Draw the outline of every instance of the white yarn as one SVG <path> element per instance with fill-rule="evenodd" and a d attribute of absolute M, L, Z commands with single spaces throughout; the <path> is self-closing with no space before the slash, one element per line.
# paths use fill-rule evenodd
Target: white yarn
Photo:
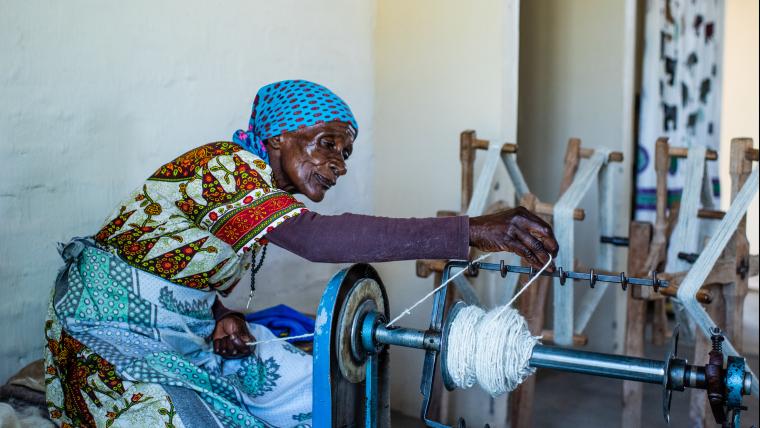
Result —
<path fill-rule="evenodd" d="M 494 397 L 513 390 L 535 371 L 529 364 L 533 349 L 540 338 L 531 334 L 525 320 L 517 310 L 508 306 L 498 307 L 486 313 L 478 307 L 468 306 L 458 312 L 449 330 L 447 355 L 448 374 L 458 388 L 469 388 L 476 382 L 487 392 Z"/>
<path fill-rule="evenodd" d="M 572 271 L 574 264 L 574 224 L 573 213 L 591 186 L 592 182 L 596 179 L 601 168 L 605 166 L 609 156 L 609 152 L 605 150 L 596 150 L 590 159 L 581 165 L 571 185 L 560 198 L 554 208 L 554 230 L 557 241 L 564 244 L 559 251 L 557 259 L 560 266 L 566 266 Z M 566 285 L 562 286 L 557 278 L 555 279 L 553 291 L 554 301 L 554 323 L 555 343 L 567 346 L 572 345 L 574 319 L 574 291 L 572 279 L 567 279 Z"/>
<path fill-rule="evenodd" d="M 254 346 L 259 344 L 263 344 L 276 342 L 285 341 L 293 339 L 300 339 L 313 337 L 315 333 L 308 333 L 294 336 L 290 336 L 258 341 L 252 342 L 247 342 L 246 345 L 250 346 Z"/>
<path fill-rule="evenodd" d="M 410 314 L 412 310 L 422 303 L 451 282 L 456 278 L 464 273 L 467 269 L 463 269 L 451 276 L 437 287 L 436 287 L 416 302 L 407 308 L 403 310 L 400 314 L 391 320 L 387 325 L 389 327 L 393 325 L 398 321 L 404 317 Z M 477 263 L 483 260 L 493 253 L 486 253 L 472 262 Z"/>
<path fill-rule="evenodd" d="M 685 164 L 685 176 L 684 185 L 681 197 L 677 223 L 673 231 L 667 255 L 666 272 L 681 272 L 690 269 L 691 265 L 687 262 L 678 258 L 678 252 L 693 253 L 699 253 L 700 249 L 699 237 L 700 233 L 699 229 L 701 221 L 698 217 L 698 212 L 703 192 L 705 175 L 705 163 L 706 147 L 702 145 L 690 146 Z"/>
<path fill-rule="evenodd" d="M 485 314 L 484 310 L 476 306 L 464 306 L 457 314 L 450 327 L 447 345 L 447 366 L 449 375 L 457 387 L 463 389 L 472 387 L 477 380 L 475 369 L 475 357 L 477 353 L 477 325 Z"/>
<path fill-rule="evenodd" d="M 516 155 L 513 153 L 507 153 L 502 155 L 502 159 L 506 167 L 515 189 L 517 200 L 521 199 L 526 194 L 530 193 L 528 186 L 516 161 Z"/>
<path fill-rule="evenodd" d="M 524 318 L 511 305 L 552 263 L 551 255 L 549 260 L 506 305 L 492 309 L 487 313 L 477 306 L 467 306 L 458 311 L 451 323 L 447 340 L 446 363 L 449 375 L 457 388 L 469 388 L 476 382 L 487 392 L 494 397 L 513 390 L 535 371 L 528 365 L 533 349 L 540 338 L 531 334 Z"/>
<path fill-rule="evenodd" d="M 487 152 L 486 159 L 473 192 L 466 214 L 471 217 L 482 215 L 485 209 L 486 202 L 499 160 L 501 159 L 501 145 L 495 144 L 490 144 Z"/>
<path fill-rule="evenodd" d="M 750 175 L 732 203 L 728 211 L 717 227 L 716 231 L 693 265 L 680 285 L 677 294 L 678 299 L 695 322 L 706 336 L 710 337 L 712 328 L 717 326 L 696 299 L 696 293 L 702 285 L 742 219 L 757 192 L 760 181 L 759 176 L 759 168 L 755 168 Z M 728 355 L 739 355 L 727 337 L 723 345 Z M 758 377 L 747 367 L 752 375 L 752 394 L 758 398 Z M 733 338 L 737 341 L 742 338 Z"/>
<path fill-rule="evenodd" d="M 478 381 L 481 387 L 494 397 L 513 390 L 536 370 L 528 365 L 533 348 L 538 342 L 539 338 L 532 335 L 525 320 L 517 310 L 508 306 L 504 306 L 491 311 L 484 316 L 479 324 L 479 331 L 476 350 L 477 356 L 475 362 Z"/>
<path fill-rule="evenodd" d="M 398 316 L 390 321 L 387 325 L 388 327 L 392 325 L 405 316 L 410 314 L 412 310 L 422 303 L 428 298 L 433 295 L 442 288 L 447 285 L 465 272 L 467 269 L 463 269 L 448 278 L 448 280 L 442 283 L 442 284 L 435 288 L 409 307 L 401 312 Z M 247 342 L 246 345 L 251 346 L 294 339 L 308 338 L 314 336 L 313 332 L 307 334 L 297 335 L 252 342 Z M 486 253 L 472 262 L 476 263 L 483 260 L 492 254 L 490 253 Z"/>

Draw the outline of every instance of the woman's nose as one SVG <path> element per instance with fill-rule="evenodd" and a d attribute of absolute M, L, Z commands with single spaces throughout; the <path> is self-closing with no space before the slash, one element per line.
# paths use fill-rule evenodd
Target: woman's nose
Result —
<path fill-rule="evenodd" d="M 336 177 L 337 178 L 338 177 L 346 174 L 347 170 L 344 162 L 335 161 L 331 161 L 329 166 L 331 170 Z"/>

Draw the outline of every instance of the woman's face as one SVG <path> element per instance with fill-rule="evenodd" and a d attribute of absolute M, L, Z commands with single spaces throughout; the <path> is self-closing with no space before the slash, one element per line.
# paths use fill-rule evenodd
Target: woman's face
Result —
<path fill-rule="evenodd" d="M 279 158 L 279 171 L 273 166 L 278 187 L 293 193 L 301 193 L 313 201 L 318 202 L 322 200 L 326 192 L 336 184 L 338 178 L 347 172 L 346 161 L 352 152 L 355 133 L 350 126 L 342 122 L 327 122 L 269 139 L 270 155 Z"/>

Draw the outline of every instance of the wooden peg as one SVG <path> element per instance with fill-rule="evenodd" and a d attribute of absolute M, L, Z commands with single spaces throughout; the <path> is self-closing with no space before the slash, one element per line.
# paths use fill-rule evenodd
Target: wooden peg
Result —
<path fill-rule="evenodd" d="M 668 157 L 679 158 L 686 158 L 688 154 L 688 148 L 684 147 L 676 147 L 670 146 L 668 152 Z M 705 160 L 714 161 L 718 159 L 718 154 L 715 150 L 709 149 L 706 152 Z"/>
<path fill-rule="evenodd" d="M 617 151 L 613 152 L 610 152 L 608 158 L 608 162 L 621 162 L 624 160 L 624 156 L 622 152 Z M 586 159 L 591 157 L 596 150 L 589 148 L 580 148 L 580 157 Z"/>

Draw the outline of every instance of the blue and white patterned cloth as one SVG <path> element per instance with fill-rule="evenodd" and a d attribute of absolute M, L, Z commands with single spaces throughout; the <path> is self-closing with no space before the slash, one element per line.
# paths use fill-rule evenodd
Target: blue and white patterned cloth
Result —
<path fill-rule="evenodd" d="M 94 246 L 90 240 L 76 239 L 61 251 L 68 263 L 58 278 L 50 308 L 47 334 L 49 347 L 46 351 L 49 384 L 47 398 L 53 405 L 50 411 L 67 408 L 63 391 L 78 379 L 62 361 L 76 361 L 62 357 L 69 349 L 52 353 L 50 343 L 63 342 L 62 336 L 71 337 L 85 347 L 76 351 L 76 358 L 86 361 L 92 354 L 112 365 L 126 392 L 118 395 L 99 384 L 97 373 L 92 373 L 85 381 L 95 386 L 97 400 L 84 400 L 97 426 L 164 426 L 167 409 L 172 408 L 172 427 L 231 426 L 254 427 L 311 427 L 312 390 L 311 383 L 312 357 L 286 342 L 259 344 L 252 355 L 241 359 L 224 359 L 214 353 L 207 340 L 215 325 L 211 310 L 216 294 L 180 286 L 130 266 L 119 258 Z M 276 337 L 268 330 L 259 324 L 249 323 L 250 332 L 260 341 Z M 131 396 L 140 404 L 122 411 Z M 69 411 L 55 422 L 77 425 L 76 421 L 66 422 Z M 147 396 L 154 399 L 143 402 Z M 153 401 L 165 407 L 158 408 Z"/>
<path fill-rule="evenodd" d="M 354 134 L 358 134 L 358 125 L 349 107 L 343 100 L 330 90 L 323 86 L 306 80 L 285 80 L 267 85 L 259 89 L 253 103 L 252 110 L 247 131 L 237 130 L 233 135 L 233 141 L 250 151 L 269 163 L 269 157 L 263 140 L 285 133 L 327 122 L 338 121 L 348 124 L 353 128 Z"/>

